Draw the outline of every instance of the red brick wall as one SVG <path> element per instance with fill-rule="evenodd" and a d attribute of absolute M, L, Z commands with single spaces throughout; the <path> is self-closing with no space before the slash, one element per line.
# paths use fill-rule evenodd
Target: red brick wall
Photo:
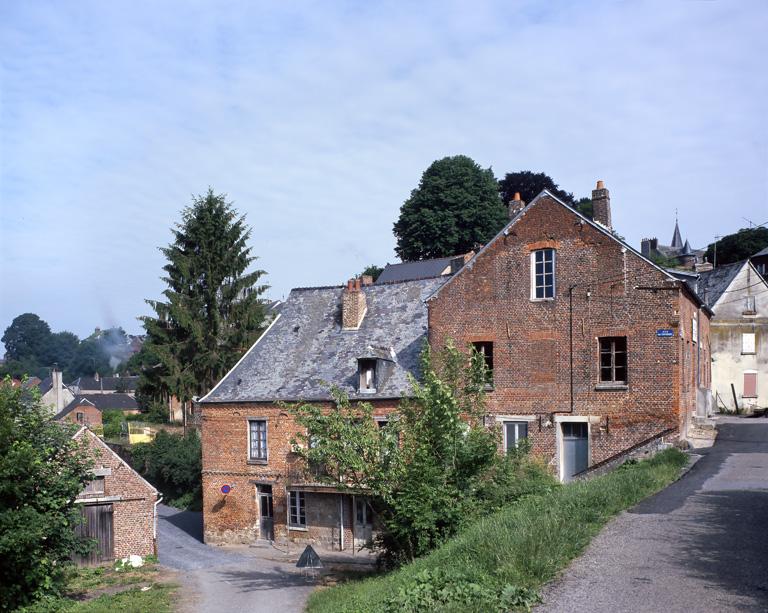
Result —
<path fill-rule="evenodd" d="M 286 408 L 266 403 L 244 403 L 233 405 L 202 404 L 198 407 L 202 417 L 201 439 L 202 443 L 204 532 L 206 542 L 251 542 L 259 537 L 259 512 L 256 494 L 256 483 L 272 484 L 275 539 L 279 541 L 303 542 L 308 541 L 320 543 L 337 549 L 339 544 L 338 493 L 306 493 L 307 531 L 287 527 L 287 492 L 291 484 L 301 482 L 298 459 L 291 451 L 290 439 L 302 432 Z M 267 419 L 268 459 L 266 463 L 248 461 L 248 418 Z M 344 496 L 345 544 L 351 544 L 352 532 L 352 510 L 350 497 Z M 397 408 L 397 401 L 373 401 L 375 416 L 388 414 Z M 220 492 L 223 485 L 230 485 L 232 489 L 226 496 Z"/>
<path fill-rule="evenodd" d="M 451 338 L 461 347 L 474 340 L 494 342 L 494 388 L 487 396 L 490 413 L 537 416 L 528 429 L 534 449 L 556 464 L 555 426 L 546 426 L 553 413 L 567 414 L 571 408 L 571 370 L 569 288 L 573 285 L 573 415 L 593 417 L 591 431 L 591 463 L 596 463 L 669 427 L 679 427 L 681 408 L 688 406 L 690 384 L 681 400 L 678 395 L 682 375 L 679 364 L 681 340 L 678 335 L 679 310 L 693 305 L 663 273 L 588 224 L 579 223 L 578 217 L 547 197 L 531 207 L 506 235 L 491 245 L 429 302 L 429 339 L 434 348 Z M 598 337 L 626 335 L 628 347 L 628 388 L 614 391 L 599 390 Z M 556 248 L 556 298 L 548 301 L 531 301 L 530 252 L 542 248 Z M 676 334 L 673 338 L 657 337 L 656 330 L 673 328 Z"/>
<path fill-rule="evenodd" d="M 155 553 L 154 544 L 154 515 L 157 492 L 93 434 L 87 430 L 83 430 L 79 437 L 86 440 L 94 459 L 94 469 L 110 469 L 111 474 L 104 476 L 104 493 L 81 494 L 77 500 L 96 502 L 99 498 L 113 505 L 114 549 L 115 558 L 122 558 L 131 555 L 146 556 Z M 112 497 L 119 497 L 119 500 L 108 500 Z"/>
<path fill-rule="evenodd" d="M 70 412 L 62 418 L 81 425 L 102 425 L 102 412 L 94 406 L 87 404 L 80 406 L 76 407 Z M 83 414 L 83 421 L 78 421 L 77 416 L 78 412 Z"/>

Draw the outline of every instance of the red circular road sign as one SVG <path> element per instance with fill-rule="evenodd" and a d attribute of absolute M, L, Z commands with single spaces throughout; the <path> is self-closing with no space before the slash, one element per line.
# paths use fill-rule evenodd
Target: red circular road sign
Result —
<path fill-rule="evenodd" d="M 223 485 L 221 488 L 221 492 L 224 494 L 228 494 L 231 490 L 231 486 L 229 485 Z"/>

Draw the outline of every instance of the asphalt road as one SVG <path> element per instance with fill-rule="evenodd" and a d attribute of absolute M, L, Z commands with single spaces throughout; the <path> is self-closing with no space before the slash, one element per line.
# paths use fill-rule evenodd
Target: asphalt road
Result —
<path fill-rule="evenodd" d="M 544 603 L 536 609 L 537 613 L 561 612 L 620 613 L 768 611 L 768 419 L 721 418 L 718 422 L 718 437 L 714 447 L 700 452 L 704 455 L 682 479 L 611 522 L 559 580 L 543 591 Z"/>
<path fill-rule="evenodd" d="M 182 512 L 164 505 L 158 505 L 158 542 L 159 562 L 164 566 L 176 570 L 183 585 L 181 592 L 181 606 L 183 610 L 205 613 L 232 612 L 266 612 L 279 611 L 287 613 L 303 610 L 307 597 L 314 587 L 314 581 L 302 575 L 292 563 L 270 559 L 268 550 L 255 550 L 250 554 L 241 554 L 206 545 L 202 541 L 202 514 L 186 511 Z"/>

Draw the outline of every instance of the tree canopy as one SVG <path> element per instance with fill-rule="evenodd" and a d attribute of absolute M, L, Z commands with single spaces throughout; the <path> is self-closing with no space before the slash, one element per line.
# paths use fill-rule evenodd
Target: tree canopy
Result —
<path fill-rule="evenodd" d="M 723 237 L 715 243 L 708 244 L 706 255 L 708 261 L 720 266 L 740 261 L 747 259 L 768 246 L 768 228 L 762 227 L 740 229 L 738 232 Z M 715 257 L 715 244 L 716 246 L 716 260 Z"/>
<path fill-rule="evenodd" d="M 72 552 L 85 553 L 88 544 L 75 534 L 74 527 L 80 522 L 80 513 L 74 501 L 90 477 L 89 469 L 92 462 L 87 448 L 72 439 L 73 428 L 51 420 L 48 410 L 42 407 L 38 399 L 7 381 L 0 382 L 0 584 L 0 611 L 12 610 L 47 594 L 55 593 L 62 585 L 64 568 Z"/>
<path fill-rule="evenodd" d="M 141 318 L 147 333 L 145 344 L 148 354 L 158 359 L 151 372 L 143 372 L 139 388 L 142 393 L 157 398 L 171 393 L 184 402 L 206 393 L 234 364 L 263 331 L 267 309 L 261 296 L 268 286 L 257 284 L 265 271 L 249 269 L 256 259 L 248 245 L 251 230 L 223 194 L 215 194 L 210 188 L 205 195 L 193 198 L 192 205 L 183 210 L 181 220 L 173 231 L 174 241 L 161 250 L 167 260 L 163 280 L 167 285 L 162 300 L 146 300 L 156 314 Z"/>
<path fill-rule="evenodd" d="M 521 199 L 528 204 L 545 188 L 564 202 L 573 206 L 576 202 L 572 193 L 560 189 L 558 184 L 548 175 L 542 172 L 523 171 L 511 172 L 498 182 L 499 192 L 504 203 L 508 203 L 514 196 L 516 192 L 520 193 Z"/>
<path fill-rule="evenodd" d="M 394 233 L 397 240 L 396 253 L 403 261 L 443 257 L 464 253 L 489 240 L 502 228 L 507 219 L 507 211 L 499 196 L 496 181 L 491 168 L 484 169 L 468 156 L 458 155 L 434 161 L 423 174 L 419 184 L 401 207 L 400 215 L 394 226 Z"/>

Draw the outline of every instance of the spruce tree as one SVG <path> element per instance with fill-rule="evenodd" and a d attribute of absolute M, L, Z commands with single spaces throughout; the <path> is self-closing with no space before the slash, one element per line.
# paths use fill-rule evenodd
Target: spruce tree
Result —
<path fill-rule="evenodd" d="M 401 207 L 400 217 L 394 225 L 394 233 L 397 239 L 396 253 L 403 261 L 453 256 L 467 252 L 488 241 L 503 227 L 507 217 L 506 209 L 499 196 L 496 182 L 491 168 L 484 169 L 468 156 L 459 155 L 435 161 L 423 174 L 419 185 Z"/>
<path fill-rule="evenodd" d="M 193 198 L 193 204 L 182 211 L 182 220 L 173 231 L 174 241 L 161 250 L 169 262 L 163 268 L 166 274 L 162 279 L 169 286 L 163 293 L 165 300 L 146 300 L 156 314 L 142 318 L 147 334 L 147 349 L 159 362 L 145 367 L 140 392 L 157 398 L 175 394 L 182 402 L 205 394 L 219 381 L 263 331 L 266 317 L 266 305 L 261 296 L 268 286 L 257 284 L 265 271 L 248 269 L 256 259 L 247 245 L 251 232 L 245 221 L 222 194 L 216 195 L 210 188 L 206 195 Z"/>

